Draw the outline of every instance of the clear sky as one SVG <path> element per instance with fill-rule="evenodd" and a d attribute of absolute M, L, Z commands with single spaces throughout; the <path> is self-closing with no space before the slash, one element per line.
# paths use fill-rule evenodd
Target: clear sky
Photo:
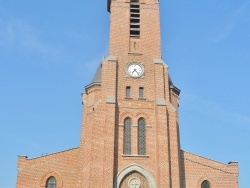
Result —
<path fill-rule="evenodd" d="M 106 9 L 106 0 L 75 1 L 57 0 L 0 0 L 0 167 L 0 188 L 14 188 L 17 174 L 17 155 L 26 155 L 30 158 L 79 146 L 82 113 L 81 96 L 85 86 L 90 83 L 98 64 L 103 56 L 107 56 L 109 37 L 109 15 Z M 182 149 L 200 155 L 225 163 L 238 160 L 240 169 L 239 183 L 241 188 L 249 188 L 250 170 L 250 109 L 250 4 L 249 0 L 160 0 L 161 16 L 162 51 L 163 59 L 168 65 L 172 79 L 176 86 L 181 89 L 179 114 Z"/>

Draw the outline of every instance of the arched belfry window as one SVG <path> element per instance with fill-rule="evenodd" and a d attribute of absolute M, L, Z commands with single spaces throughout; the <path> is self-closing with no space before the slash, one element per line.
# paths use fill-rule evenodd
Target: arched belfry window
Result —
<path fill-rule="evenodd" d="M 206 180 L 202 182 L 201 187 L 202 188 L 211 188 L 210 185 L 210 183 Z"/>
<path fill-rule="evenodd" d="M 46 188 L 56 188 L 56 181 L 55 177 L 51 176 L 53 177 L 48 178 L 48 180 L 46 182 Z"/>
<path fill-rule="evenodd" d="M 140 118 L 138 121 L 138 155 L 146 155 L 146 125 L 145 120 L 144 118 Z"/>
<path fill-rule="evenodd" d="M 123 153 L 126 155 L 130 155 L 131 153 L 131 120 L 130 118 L 126 118 L 124 121 L 124 138 L 123 149 Z"/>

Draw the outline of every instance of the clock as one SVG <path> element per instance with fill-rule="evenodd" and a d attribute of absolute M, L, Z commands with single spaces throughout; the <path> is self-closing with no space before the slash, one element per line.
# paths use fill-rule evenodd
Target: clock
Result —
<path fill-rule="evenodd" d="M 134 78 L 138 78 L 142 76 L 144 73 L 144 68 L 142 64 L 140 63 L 130 63 L 127 68 L 127 71 L 128 75 Z"/>

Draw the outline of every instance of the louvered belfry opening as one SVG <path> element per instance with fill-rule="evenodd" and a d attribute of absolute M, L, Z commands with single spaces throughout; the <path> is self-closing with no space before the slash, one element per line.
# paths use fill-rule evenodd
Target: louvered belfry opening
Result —
<path fill-rule="evenodd" d="M 140 4 L 138 0 L 131 0 L 130 7 L 130 37 L 138 37 L 139 39 L 140 35 Z"/>

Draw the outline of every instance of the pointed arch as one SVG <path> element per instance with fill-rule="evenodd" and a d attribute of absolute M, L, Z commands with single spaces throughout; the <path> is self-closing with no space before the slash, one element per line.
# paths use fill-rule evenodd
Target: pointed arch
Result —
<path fill-rule="evenodd" d="M 62 188 L 63 186 L 63 181 L 60 174 L 59 173 L 54 171 L 49 171 L 51 172 L 48 172 L 45 174 L 44 175 L 41 179 L 40 183 L 40 187 L 43 187 L 48 188 L 46 187 L 48 182 L 50 179 L 53 180 L 52 178 L 54 178 L 56 181 L 56 188 Z"/>
<path fill-rule="evenodd" d="M 135 164 L 128 166 L 121 171 L 117 176 L 115 183 L 115 188 L 119 188 L 120 185 L 124 177 L 130 173 L 134 171 L 135 171 L 141 174 L 147 179 L 149 183 L 149 187 L 152 188 L 156 188 L 156 184 L 154 179 L 151 173 L 143 167 L 139 165 Z"/>
<path fill-rule="evenodd" d="M 196 187 L 199 188 L 212 188 L 213 186 L 213 184 L 214 180 L 210 177 L 201 177 L 197 182 L 197 183 Z"/>

